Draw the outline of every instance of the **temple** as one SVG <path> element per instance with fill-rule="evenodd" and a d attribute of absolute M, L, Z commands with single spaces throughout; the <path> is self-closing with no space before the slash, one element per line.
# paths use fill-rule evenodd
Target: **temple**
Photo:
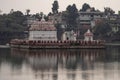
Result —
<path fill-rule="evenodd" d="M 84 38 L 83 40 L 75 38 L 77 37 L 77 35 L 73 30 L 69 31 L 64 30 L 61 36 L 61 40 L 58 40 L 57 35 L 57 30 L 55 26 L 53 21 L 45 21 L 44 17 L 43 19 L 42 17 L 41 21 L 34 21 L 31 25 L 29 29 L 29 35 L 28 39 L 15 39 L 11 40 L 10 45 L 12 46 L 10 47 L 16 48 L 20 48 L 35 49 L 82 49 L 86 48 L 88 49 L 105 48 L 104 43 L 104 41 L 102 40 L 93 40 L 93 33 L 88 29 L 86 33 L 84 34 Z"/>
<path fill-rule="evenodd" d="M 50 41 L 56 41 L 57 39 L 57 32 L 56 27 L 55 27 L 53 22 L 51 21 L 45 21 L 44 17 L 43 19 L 42 17 L 41 21 L 36 21 L 32 24 L 31 25 L 30 29 L 29 30 L 29 38 L 27 39 L 32 40 L 37 40 Z"/>

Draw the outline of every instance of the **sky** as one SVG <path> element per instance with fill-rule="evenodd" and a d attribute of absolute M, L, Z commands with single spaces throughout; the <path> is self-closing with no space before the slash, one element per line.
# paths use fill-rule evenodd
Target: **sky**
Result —
<path fill-rule="evenodd" d="M 52 6 L 52 2 L 53 4 L 54 0 L 0 0 L 0 9 L 2 12 L 3 13 L 9 13 L 11 9 L 14 9 L 14 11 L 20 10 L 21 11 L 24 13 L 25 13 L 26 9 L 30 9 L 31 12 L 29 13 L 33 14 L 43 12 L 45 14 L 47 14 L 53 10 L 51 10 Z M 76 4 L 77 9 L 79 10 L 81 9 L 83 4 L 86 3 L 88 3 L 91 7 L 95 7 L 95 9 L 99 9 L 100 11 L 104 11 L 104 7 L 109 7 L 113 9 L 117 14 L 120 9 L 120 0 L 58 0 L 59 6 L 59 11 L 65 11 L 67 6 L 69 5 Z"/>

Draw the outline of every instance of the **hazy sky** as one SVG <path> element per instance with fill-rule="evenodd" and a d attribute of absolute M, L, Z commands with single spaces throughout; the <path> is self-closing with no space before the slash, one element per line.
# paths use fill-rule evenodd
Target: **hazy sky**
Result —
<path fill-rule="evenodd" d="M 25 13 L 26 8 L 27 9 L 30 9 L 31 11 L 31 13 L 45 12 L 43 13 L 47 14 L 49 12 L 51 12 L 52 2 L 53 4 L 54 0 L 0 0 L 0 10 L 2 10 L 2 13 L 6 13 L 10 12 L 11 8 L 12 9 L 16 10 L 14 11 L 19 10 Z M 72 5 L 74 3 L 75 3 L 78 9 L 82 9 L 81 8 L 84 3 L 86 3 L 90 4 L 91 7 L 95 7 L 95 8 L 100 10 L 103 11 L 104 9 L 104 7 L 110 7 L 118 13 L 118 10 L 120 10 L 120 0 L 58 0 L 59 4 L 59 11 L 64 11 L 69 4 Z"/>

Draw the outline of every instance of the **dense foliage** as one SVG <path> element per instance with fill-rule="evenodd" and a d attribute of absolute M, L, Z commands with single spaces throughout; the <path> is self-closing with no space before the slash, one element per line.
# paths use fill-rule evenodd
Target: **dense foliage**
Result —
<path fill-rule="evenodd" d="M 28 9 L 26 10 L 26 14 L 24 14 L 20 11 L 13 11 L 15 10 L 11 9 L 10 13 L 6 14 L 0 14 L 0 44 L 4 44 L 9 42 L 11 39 L 16 38 L 24 38 L 24 33 L 27 29 L 28 31 L 27 22 L 28 17 L 31 17 L 40 21 L 42 18 L 43 16 L 47 22 L 47 19 L 48 21 L 49 16 L 55 17 L 53 16 L 60 13 L 58 11 L 59 7 L 58 2 L 59 1 L 55 0 L 53 4 L 52 5 L 52 13 L 51 11 L 48 15 L 44 15 L 43 12 L 38 13 L 34 14 L 30 14 L 30 9 Z M 108 38 L 106 39 L 112 38 L 110 39 L 116 38 L 118 38 L 113 40 L 118 40 L 119 42 L 120 38 L 120 29 L 118 32 L 114 33 L 112 31 L 112 25 L 111 27 L 109 20 L 108 22 L 109 18 L 108 20 L 103 20 L 93 28 L 93 31 L 95 35 L 95 38 L 103 39 Z M 78 9 L 77 9 L 75 4 L 71 5 L 68 5 L 66 9 L 66 11 L 62 12 L 61 12 L 63 17 L 64 16 L 63 20 L 66 24 L 65 26 L 66 30 L 74 30 L 74 31 L 76 30 L 78 25 L 76 20 L 79 16 L 78 13 L 79 15 Z M 58 32 L 58 38 L 59 40 L 63 31 L 61 27 L 62 24 L 56 24 Z M 114 11 L 110 8 L 103 8 L 105 9 L 104 13 L 106 14 L 104 15 L 113 15 L 114 13 Z M 84 12 L 91 8 L 89 4 L 85 3 L 86 4 L 83 4 L 82 9 L 79 10 Z M 80 31 L 83 35 L 86 30 L 82 29 L 84 30 Z M 93 8 L 92 9 L 93 11 L 97 11 Z M 118 23 L 120 23 L 119 20 Z M 119 14 L 120 16 L 120 11 Z"/>
<path fill-rule="evenodd" d="M 120 15 L 120 11 L 118 11 L 118 15 Z"/>
<path fill-rule="evenodd" d="M 53 5 L 52 10 L 52 12 L 55 13 L 53 14 L 58 13 L 59 5 L 58 6 L 58 1 L 53 1 L 55 2 L 51 5 Z"/>
<path fill-rule="evenodd" d="M 105 7 L 104 10 L 105 14 L 108 15 L 112 15 L 116 12 L 114 11 L 110 8 L 109 7 Z"/>
<path fill-rule="evenodd" d="M 104 20 L 103 20 L 95 26 L 93 30 L 94 30 L 95 37 L 98 39 L 104 39 L 110 37 L 112 29 L 108 21 Z"/>
<path fill-rule="evenodd" d="M 14 12 L 9 12 L 11 13 L 7 14 L 0 15 L 0 44 L 4 44 L 9 42 L 12 38 L 23 38 L 24 32 L 27 28 L 26 23 L 26 16 L 20 11 L 12 11 Z"/>
<path fill-rule="evenodd" d="M 67 28 L 68 30 L 75 29 L 77 25 L 76 20 L 78 16 L 78 9 L 77 9 L 75 4 L 71 5 L 69 5 L 66 9 L 67 14 L 66 15 Z"/>
<path fill-rule="evenodd" d="M 25 14 L 24 16 L 23 13 L 19 11 L 15 11 L 15 12 L 7 14 L 0 15 L 0 32 L 23 32 L 24 31 L 26 27 L 25 28 L 26 24 L 25 22 L 26 20 Z"/>
<path fill-rule="evenodd" d="M 81 10 L 79 11 L 86 11 L 91 8 L 89 4 L 85 3 L 84 3 Z"/>

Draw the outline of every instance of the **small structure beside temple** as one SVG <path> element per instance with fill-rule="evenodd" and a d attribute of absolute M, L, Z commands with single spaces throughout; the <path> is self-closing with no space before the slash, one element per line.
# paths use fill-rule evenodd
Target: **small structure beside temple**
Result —
<path fill-rule="evenodd" d="M 93 41 L 93 33 L 88 29 L 86 33 L 84 35 L 84 41 Z"/>
<path fill-rule="evenodd" d="M 76 41 L 76 34 L 73 30 L 71 31 L 67 31 L 63 32 L 62 37 L 62 41 L 66 41 L 67 40 L 72 41 Z"/>

